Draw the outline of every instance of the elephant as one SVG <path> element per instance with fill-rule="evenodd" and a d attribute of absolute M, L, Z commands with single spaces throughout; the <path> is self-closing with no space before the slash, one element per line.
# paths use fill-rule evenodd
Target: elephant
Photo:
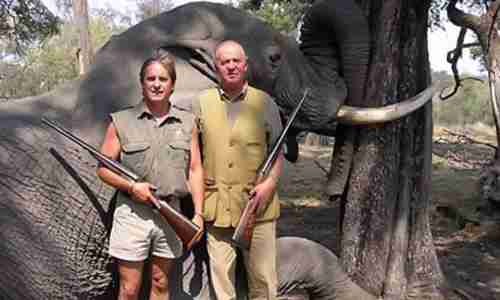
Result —
<path fill-rule="evenodd" d="M 396 105 L 380 108 L 360 108 L 345 106 L 346 99 L 359 103 L 363 97 L 363 89 L 369 61 L 370 37 L 367 23 L 361 11 L 353 1 L 340 0 L 316 1 L 305 16 L 299 42 L 274 30 L 270 26 L 238 9 L 221 4 L 202 2 L 189 3 L 144 21 L 113 37 L 100 49 L 88 74 L 44 94 L 0 103 L 0 226 L 0 260 L 4 271 L 0 279 L 0 299 L 107 299 L 116 296 L 116 269 L 106 247 L 112 217 L 115 191 L 98 180 L 95 174 L 96 162 L 92 156 L 43 125 L 40 120 L 42 116 L 57 121 L 90 144 L 97 145 L 101 142 L 109 114 L 137 103 L 141 97 L 138 72 L 141 64 L 156 49 L 164 49 L 176 56 L 178 77 L 172 102 L 181 109 L 190 110 L 191 100 L 202 90 L 217 85 L 212 52 L 220 41 L 231 39 L 240 42 L 247 52 L 249 64 L 249 83 L 273 96 L 285 116 L 291 112 L 307 86 L 311 88 L 294 126 L 294 132 L 307 131 L 333 135 L 337 124 L 366 124 L 396 119 L 415 110 L 430 99 L 428 90 Z M 280 290 L 283 297 L 293 294 L 295 289 L 304 289 L 311 299 L 373 299 L 343 275 L 333 254 L 321 245 L 301 239 L 280 239 Z M 182 257 L 171 285 L 173 299 L 210 299 L 205 249 L 203 243 Z M 322 262 L 327 267 L 315 269 L 306 280 L 300 272 L 289 272 L 298 254 L 295 248 L 310 253 L 308 262 Z M 319 290 L 326 281 L 332 284 L 325 291 Z"/>

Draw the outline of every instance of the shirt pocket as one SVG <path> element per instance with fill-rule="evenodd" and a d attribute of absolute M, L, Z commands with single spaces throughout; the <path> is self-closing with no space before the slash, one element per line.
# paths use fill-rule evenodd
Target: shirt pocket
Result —
<path fill-rule="evenodd" d="M 144 177 L 146 174 L 148 162 L 147 159 L 148 158 L 147 153 L 150 148 L 150 143 L 146 142 L 132 142 L 122 145 L 122 163 L 130 168 L 140 176 Z"/>
<path fill-rule="evenodd" d="M 191 136 L 189 132 L 189 134 L 183 130 L 179 129 L 174 132 L 172 139 L 169 144 L 170 150 L 170 165 L 179 168 L 186 168 L 189 160 L 189 156 L 191 143 Z"/>

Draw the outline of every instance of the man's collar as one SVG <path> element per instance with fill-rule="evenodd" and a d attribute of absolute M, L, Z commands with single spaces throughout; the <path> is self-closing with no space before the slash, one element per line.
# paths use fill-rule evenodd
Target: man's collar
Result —
<path fill-rule="evenodd" d="M 144 117 L 153 118 L 154 116 L 146 104 L 143 99 L 143 101 L 134 107 L 134 113 L 137 117 L 139 119 Z M 168 112 L 164 119 L 165 120 L 172 118 L 179 120 L 182 120 L 179 116 L 179 110 L 176 106 L 171 103 L 170 102 L 170 107 Z"/>
<path fill-rule="evenodd" d="M 247 84 L 246 82 L 241 91 L 237 96 L 232 98 L 219 86 L 217 89 L 219 91 L 220 99 L 223 101 L 232 103 L 244 100 L 248 90 L 248 82 Z"/>

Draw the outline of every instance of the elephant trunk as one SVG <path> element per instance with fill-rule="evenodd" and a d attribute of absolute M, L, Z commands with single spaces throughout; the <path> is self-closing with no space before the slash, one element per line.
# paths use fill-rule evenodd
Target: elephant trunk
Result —
<path fill-rule="evenodd" d="M 316 74 L 320 77 L 316 84 L 319 83 L 322 89 L 324 84 L 331 89 L 337 87 L 336 81 L 344 79 L 347 89 L 347 99 L 339 99 L 334 103 L 335 113 L 344 102 L 357 106 L 363 102 L 365 84 L 369 60 L 370 38 L 367 21 L 361 10 L 353 1 L 335 0 L 323 1 L 315 3 L 304 17 L 304 21 L 301 31 L 301 50 Z M 322 101 L 331 101 L 332 98 L 326 98 Z"/>
<path fill-rule="evenodd" d="M 370 34 L 367 21 L 362 11 L 354 1 L 330 0 L 318 0 L 305 15 L 300 37 L 301 41 L 300 48 L 302 59 L 301 69 L 297 71 L 299 80 L 294 82 L 289 79 L 289 86 L 312 87 L 311 99 L 306 100 L 304 107 L 309 103 L 309 108 L 302 111 L 300 124 L 294 125 L 300 130 L 313 131 L 317 133 L 330 135 L 334 133 L 338 123 L 351 125 L 374 124 L 392 121 L 408 115 L 421 107 L 431 100 L 436 87 L 428 88 L 412 98 L 388 106 L 377 108 L 365 108 L 365 88 L 368 72 L 368 66 L 370 59 Z"/>

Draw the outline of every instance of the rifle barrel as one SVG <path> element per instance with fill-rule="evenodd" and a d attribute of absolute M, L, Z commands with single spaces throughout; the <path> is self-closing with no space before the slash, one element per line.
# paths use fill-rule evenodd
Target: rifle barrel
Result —
<path fill-rule="evenodd" d="M 203 233 L 199 227 L 173 208 L 167 203 L 154 198 L 153 204 L 165 219 L 172 227 L 176 233 L 188 249 L 192 246 L 194 242 L 198 240 L 199 236 Z M 89 152 L 95 159 L 114 171 L 132 180 L 137 181 L 141 178 L 138 175 L 117 162 L 105 156 L 93 147 L 63 127 L 59 125 L 54 121 L 42 118 L 42 122 L 55 130 Z"/>
<path fill-rule="evenodd" d="M 122 165 L 117 164 L 116 162 L 110 159 L 105 156 L 92 146 L 90 145 L 61 126 L 56 122 L 43 117 L 42 122 L 55 130 L 72 141 L 80 146 L 86 150 L 100 162 L 111 169 L 121 174 L 134 181 L 138 181 L 141 177 L 136 174 Z"/>
<path fill-rule="evenodd" d="M 257 178 L 264 178 L 267 174 L 272 166 L 283 143 L 286 135 L 295 119 L 297 114 L 306 98 L 310 88 L 305 88 L 303 96 L 297 105 L 288 119 L 286 124 L 283 129 L 279 137 L 273 146 L 272 150 L 262 165 L 258 170 Z"/>

